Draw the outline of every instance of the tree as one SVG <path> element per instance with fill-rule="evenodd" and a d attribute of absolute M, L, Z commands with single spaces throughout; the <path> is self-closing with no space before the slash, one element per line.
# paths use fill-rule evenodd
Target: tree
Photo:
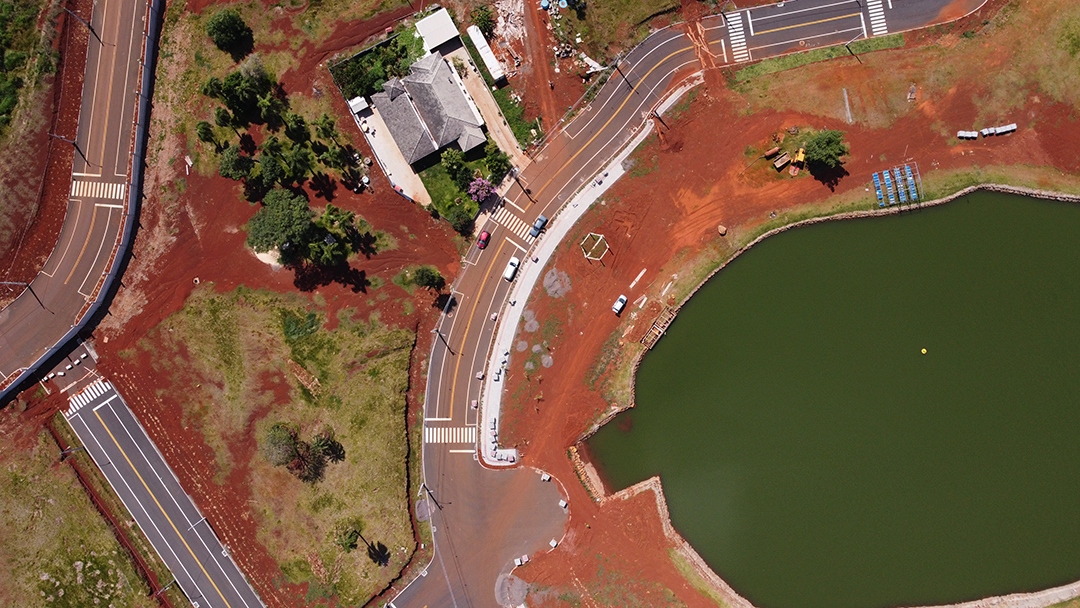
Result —
<path fill-rule="evenodd" d="M 325 140 L 333 140 L 336 144 L 336 139 L 337 133 L 335 127 L 335 120 L 326 114 L 325 113 L 313 122 L 316 128 L 316 132 L 319 137 Z"/>
<path fill-rule="evenodd" d="M 196 134 L 199 140 L 203 142 L 216 145 L 216 139 L 213 132 L 213 129 L 210 123 L 206 121 L 200 121 L 196 123 Z"/>
<path fill-rule="evenodd" d="M 285 133 L 288 138 L 297 143 L 304 143 L 310 139 L 310 132 L 306 121 L 301 115 L 294 113 L 288 113 L 285 117 Z"/>
<path fill-rule="evenodd" d="M 452 148 L 447 148 L 441 155 L 441 163 L 451 177 L 455 177 L 465 166 L 465 159 L 462 151 Z"/>
<path fill-rule="evenodd" d="M 219 164 L 219 174 L 224 177 L 238 181 L 249 177 L 254 165 L 254 159 L 248 156 L 241 155 L 239 147 L 235 146 L 230 146 L 222 152 Z"/>
<path fill-rule="evenodd" d="M 849 152 L 849 147 L 843 142 L 844 132 L 836 130 L 824 130 L 817 133 L 806 142 L 805 149 L 806 161 L 813 173 L 815 168 L 831 170 L 838 168 L 842 165 L 841 157 Z"/>
<path fill-rule="evenodd" d="M 297 439 L 297 432 L 294 428 L 284 423 L 274 423 L 266 433 L 260 446 L 260 450 L 266 460 L 274 466 L 284 466 L 290 463 L 295 457 Z"/>
<path fill-rule="evenodd" d="M 494 141 L 489 141 L 485 148 L 485 163 L 491 175 L 490 179 L 494 183 L 499 183 L 506 175 L 510 171 L 511 167 L 509 156 L 502 151 Z"/>
<path fill-rule="evenodd" d="M 289 243 L 301 249 L 306 248 L 308 235 L 312 232 L 311 211 L 306 200 L 301 196 L 280 188 L 275 188 L 266 195 L 263 201 L 263 206 L 248 223 L 247 245 L 257 252 L 264 252 L 276 249 L 280 251 L 283 245 Z"/>
<path fill-rule="evenodd" d="M 473 180 L 469 185 L 467 193 L 473 201 L 481 203 L 487 199 L 495 190 L 491 183 L 484 178 L 480 177 Z"/>
<path fill-rule="evenodd" d="M 216 77 L 210 77 L 204 84 L 202 88 L 202 94 L 215 99 L 220 98 L 222 93 L 222 81 Z"/>
<path fill-rule="evenodd" d="M 292 182 L 302 182 L 313 168 L 314 160 L 311 151 L 304 147 L 297 145 L 292 148 L 286 158 L 286 162 L 288 169 L 288 179 Z"/>
<path fill-rule="evenodd" d="M 414 271 L 413 276 L 413 282 L 417 285 L 429 289 L 440 289 L 445 283 L 444 279 L 438 271 L 432 267 L 428 266 L 421 266 Z"/>
<path fill-rule="evenodd" d="M 479 6 L 471 12 L 471 17 L 474 24 L 479 28 L 486 38 L 492 38 L 495 28 L 495 19 L 489 6 Z"/>
<path fill-rule="evenodd" d="M 215 123 L 220 127 L 230 127 L 236 129 L 233 125 L 233 118 L 229 111 L 226 108 L 218 107 L 215 110 Z"/>
<path fill-rule="evenodd" d="M 246 55 L 253 46 L 253 37 L 252 30 L 243 20 L 237 11 L 233 9 L 223 9 L 214 14 L 206 23 L 206 33 L 220 50 L 230 54 L 235 61 Z"/>
<path fill-rule="evenodd" d="M 466 235 L 471 234 L 473 227 L 473 217 L 465 210 L 463 205 L 451 205 L 447 211 L 445 216 L 452 226 L 459 234 Z"/>
<path fill-rule="evenodd" d="M 280 183 L 286 176 L 285 168 L 277 158 L 269 154 L 264 150 L 258 155 L 258 162 L 260 166 L 260 171 L 263 187 L 270 188 Z"/>

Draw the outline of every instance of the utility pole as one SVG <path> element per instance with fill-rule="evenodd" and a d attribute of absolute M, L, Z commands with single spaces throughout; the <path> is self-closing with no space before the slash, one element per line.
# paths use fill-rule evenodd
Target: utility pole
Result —
<path fill-rule="evenodd" d="M 67 449 L 62 451 L 60 457 L 60 461 L 63 462 L 66 457 L 72 454 L 77 451 L 81 450 L 85 450 L 85 447 L 81 446 L 71 447 Z"/>
<path fill-rule="evenodd" d="M 615 67 L 616 71 L 620 74 L 626 83 L 628 87 L 632 90 L 634 89 L 633 85 L 630 82 L 619 66 L 619 65 L 616 61 Z"/>
<path fill-rule="evenodd" d="M 174 577 L 173 581 L 158 591 L 153 594 L 153 598 L 161 595 L 162 594 L 177 582 L 175 578 Z"/>
<path fill-rule="evenodd" d="M 660 114 L 654 109 L 652 112 L 653 117 L 655 117 L 660 123 L 664 125 L 664 127 L 669 129 L 670 131 L 670 127 L 663 120 Z"/>
<path fill-rule="evenodd" d="M 537 201 L 531 196 L 531 191 L 526 186 L 528 185 L 521 181 L 518 175 L 519 171 L 517 167 L 513 167 L 512 174 L 513 178 L 519 187 L 531 202 L 534 203 Z"/>
<path fill-rule="evenodd" d="M 72 16 L 82 23 L 99 42 L 103 46 L 105 45 L 99 36 L 90 23 L 89 23 L 80 17 L 75 13 L 66 7 L 62 7 L 64 11 L 65 11 Z"/>
<path fill-rule="evenodd" d="M 87 164 L 88 166 L 93 167 L 94 165 L 87 158 L 76 142 L 61 136 L 50 133 L 48 133 L 49 136 L 58 139 L 67 143 L 71 144 Z"/>

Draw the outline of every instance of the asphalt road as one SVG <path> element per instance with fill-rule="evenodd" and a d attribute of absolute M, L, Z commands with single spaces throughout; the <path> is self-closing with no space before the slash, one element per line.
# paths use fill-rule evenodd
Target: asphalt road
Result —
<path fill-rule="evenodd" d="M 483 252 L 474 246 L 466 254 L 466 267 L 453 287 L 453 303 L 439 321 L 430 364 L 425 407 L 424 479 L 431 494 L 443 507 L 432 514 L 436 552 L 430 568 L 392 601 L 397 608 L 433 606 L 497 606 L 495 591 L 499 577 L 513 571 L 513 557 L 550 549 L 549 539 L 559 540 L 568 514 L 558 507 L 559 487 L 540 481 L 539 471 L 505 462 L 480 463 L 478 453 L 491 457 L 493 445 L 477 445 L 476 426 L 490 423 L 482 414 L 480 373 L 485 370 L 496 324 L 492 317 L 514 302 L 506 302 L 510 284 L 500 276 L 512 255 L 527 263 L 535 240 L 526 233 L 539 214 L 552 218 L 632 138 L 677 74 L 771 57 L 802 49 L 846 43 L 856 38 L 879 36 L 941 22 L 946 5 L 959 9 L 954 18 L 979 8 L 984 0 L 790 0 L 784 3 L 708 17 L 689 36 L 681 29 L 669 28 L 656 32 L 626 56 L 593 101 L 544 147 L 507 193 L 503 204 L 482 214 L 479 227 L 492 233 L 491 241 Z"/>
<path fill-rule="evenodd" d="M 127 180 L 131 163 L 131 143 L 147 8 L 146 3 L 135 0 L 99 0 L 90 22 L 100 39 L 90 35 L 78 131 L 75 139 L 78 149 L 73 161 L 71 196 L 57 245 L 31 287 L 0 312 L 0 385 L 10 378 L 14 379 L 41 357 L 73 327 L 97 291 L 106 273 L 125 218 L 128 194 Z"/>
<path fill-rule="evenodd" d="M 98 380 L 70 399 L 70 407 L 64 414 L 80 440 L 151 544 L 173 574 L 178 585 L 196 608 L 257 608 L 263 605 L 215 534 L 209 523 L 182 488 L 173 473 L 125 402 L 108 382 Z"/>

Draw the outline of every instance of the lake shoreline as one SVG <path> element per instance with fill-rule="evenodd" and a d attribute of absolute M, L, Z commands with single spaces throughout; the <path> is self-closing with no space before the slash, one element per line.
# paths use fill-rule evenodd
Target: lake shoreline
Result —
<path fill-rule="evenodd" d="M 602 427 L 621 413 L 634 407 L 637 374 L 648 348 L 635 355 L 631 365 L 629 399 L 623 404 L 613 405 L 579 437 L 571 453 L 581 481 L 596 502 L 623 501 L 652 490 L 665 534 L 675 552 L 688 562 L 695 573 L 730 606 L 740 608 L 754 608 L 754 604 L 739 594 L 705 562 L 703 558 L 673 526 L 660 478 L 655 476 L 609 495 L 603 473 L 591 460 L 585 442 Z M 712 278 L 734 260 L 767 238 L 795 228 L 837 220 L 882 217 L 942 205 L 968 195 L 980 192 L 1000 193 L 1061 202 L 1080 203 L 1080 196 L 1046 190 L 989 183 L 967 187 L 947 196 L 913 205 L 825 214 L 792 222 L 766 231 L 734 251 L 713 268 L 677 305 L 671 307 L 675 315 Z M 959 603 L 922 606 L 918 608 L 1044 608 L 1080 597 L 1080 581 L 1034 592 L 993 596 Z"/>

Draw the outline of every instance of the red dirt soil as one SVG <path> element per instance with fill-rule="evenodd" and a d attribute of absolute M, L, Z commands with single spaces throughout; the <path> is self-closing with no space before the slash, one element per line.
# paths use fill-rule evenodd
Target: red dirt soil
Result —
<path fill-rule="evenodd" d="M 639 337 L 658 313 L 657 297 L 678 266 L 720 239 L 717 225 L 745 229 L 765 222 L 771 213 L 829 198 L 834 191 L 814 178 L 775 179 L 763 163 L 743 174 L 746 146 L 769 147 L 770 135 L 793 125 L 844 130 L 853 153 L 844 166 L 853 174 L 842 178 L 835 187 L 836 194 L 864 188 L 870 173 L 889 163 L 878 160 L 883 154 L 892 162 L 915 158 L 924 171 L 1007 164 L 1046 165 L 1074 173 L 1080 169 L 1080 126 L 1071 107 L 1050 103 L 1028 103 L 1029 110 L 1017 118 L 1019 132 L 1007 137 L 948 145 L 932 124 L 971 124 L 977 113 L 970 97 L 983 85 L 969 81 L 951 90 L 945 99 L 919 100 L 917 109 L 895 122 L 886 133 L 817 116 L 763 111 L 747 117 L 738 112 L 743 101 L 728 90 L 710 87 L 709 95 L 701 95 L 680 119 L 666 119 L 672 128 L 638 154 L 639 163 L 656 157 L 657 168 L 642 177 L 623 177 L 606 196 L 606 204 L 588 212 L 570 236 L 580 238 L 589 231 L 605 234 L 614 255 L 605 258 L 605 265 L 589 264 L 575 246 L 560 250 L 549 264 L 570 275 L 573 289 L 561 299 L 536 294 L 528 305 L 542 325 L 552 315 L 564 321 L 560 335 L 551 342 L 554 366 L 528 381 L 520 374 L 508 374 L 505 396 L 524 386 L 523 394 L 543 396 L 517 406 L 504 400 L 504 441 L 522 450 L 524 463 L 544 469 L 566 482 L 573 511 L 567 542 L 554 552 L 540 556 L 515 573 L 531 582 L 581 594 L 596 583 L 596 555 L 623 562 L 624 573 L 660 582 L 690 606 L 715 605 L 690 588 L 672 564 L 652 495 L 596 506 L 576 478 L 566 452 L 609 405 L 584 382 L 605 342 L 621 323 L 607 309 L 644 268 L 637 292 L 649 295 L 649 308 L 639 312 L 627 340 Z M 839 63 L 821 77 L 858 92 L 852 102 L 873 92 L 863 86 L 870 68 Z M 544 606 L 566 605 L 550 596 Z M 906 137 L 888 137 L 888 133 L 907 133 Z M 631 304 L 623 318 L 638 310 Z"/>
<path fill-rule="evenodd" d="M 247 432 L 229 442 L 234 467 L 222 486 L 215 481 L 216 467 L 214 454 L 204 441 L 197 420 L 181 420 L 181 400 L 200 379 L 196 378 L 170 383 L 154 373 L 148 354 L 126 359 L 118 354 L 134 346 L 165 318 L 180 309 L 198 281 L 214 283 L 214 290 L 227 291 L 241 285 L 281 292 L 297 292 L 297 286 L 325 298 L 324 312 L 332 324 L 340 308 L 356 308 L 356 318 L 366 318 L 375 311 L 386 325 L 419 328 L 408 397 L 410 413 L 419 408 L 421 359 L 430 351 L 432 336 L 421 328 L 433 325 L 438 313 L 433 292 L 418 289 L 413 297 L 389 281 L 406 266 L 434 263 L 450 284 L 459 269 L 459 257 L 449 226 L 392 191 L 381 170 L 370 174 L 373 191 L 357 195 L 339 186 L 332 204 L 352 211 L 396 239 L 399 248 L 352 261 L 352 273 L 332 283 L 329 277 L 299 277 L 290 269 L 273 270 L 245 249 L 243 226 L 258 208 L 241 200 L 241 185 L 219 177 L 186 176 L 186 189 L 173 201 L 153 191 L 144 203 L 140 230 L 124 283 L 111 308 L 112 313 L 95 332 L 102 373 L 116 384 L 199 507 L 204 511 L 268 607 L 303 605 L 308 585 L 287 584 L 272 557 L 256 539 L 256 519 L 249 506 L 248 466 L 257 449 L 252 417 Z M 348 107 L 333 87 L 327 70 L 316 65 L 325 55 L 311 54 L 281 78 L 288 92 L 307 95 L 314 85 L 331 96 L 335 115 L 348 117 Z M 379 293 L 388 292 L 393 296 L 383 301 L 366 295 L 362 280 L 377 275 L 385 282 Z M 168 183 L 185 176 L 182 162 L 177 162 L 167 175 L 154 176 L 159 183 Z M 417 312 L 406 316 L 400 300 L 411 299 Z M 362 137 L 355 133 L 360 153 L 372 155 Z M 287 383 L 261 382 L 266 389 L 285 390 Z M 341 130 L 355 129 L 350 121 L 339 121 Z M 309 191 L 312 206 L 326 204 Z"/>
<path fill-rule="evenodd" d="M 55 43 L 60 57 L 57 75 L 53 77 L 44 97 L 45 105 L 38 110 L 47 116 L 40 129 L 18 143 L 20 161 L 15 170 L 1 177 L 9 187 L 19 182 L 34 184 L 33 192 L 37 199 L 36 205 L 31 201 L 4 201 L 5 205 L 24 207 L 27 212 L 15 217 L 15 225 L 22 225 L 9 242 L 0 243 L 0 281 L 30 283 L 44 265 L 57 242 L 66 212 L 71 184 L 71 175 L 74 150 L 70 144 L 49 137 L 49 133 L 75 140 L 81 104 L 71 101 L 81 99 L 89 32 L 74 19 L 62 12 L 60 31 Z M 10 303 L 23 289 L 0 286 L 0 308 Z M 80 14 L 88 14 L 92 6 L 92 0 L 72 0 L 69 9 Z"/>

